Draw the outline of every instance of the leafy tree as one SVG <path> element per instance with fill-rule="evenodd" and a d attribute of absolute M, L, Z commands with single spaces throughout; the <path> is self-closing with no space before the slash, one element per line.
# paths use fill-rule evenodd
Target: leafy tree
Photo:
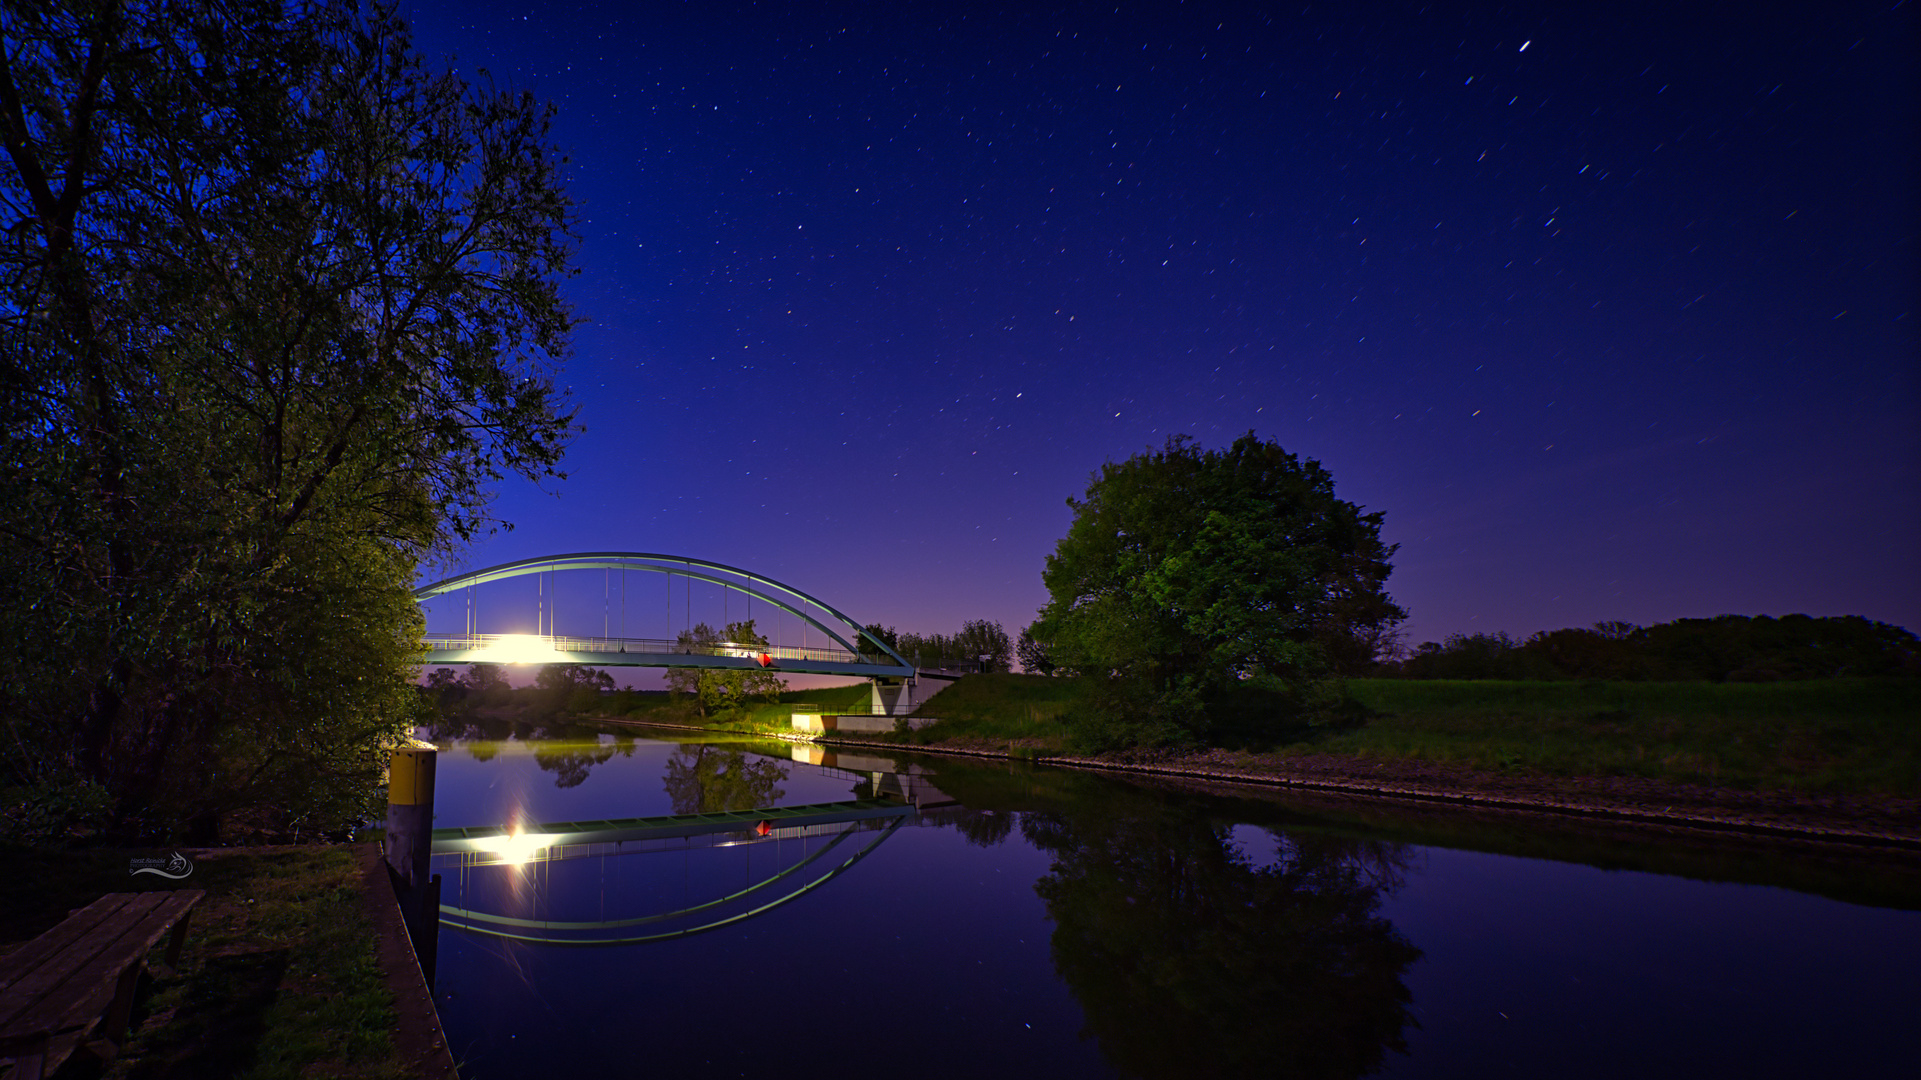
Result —
<path fill-rule="evenodd" d="M 611 674 L 600 669 L 577 664 L 548 664 L 542 666 L 536 675 L 535 686 L 543 690 L 570 693 L 574 690 L 584 688 L 597 692 L 614 688 L 614 680 Z"/>
<path fill-rule="evenodd" d="M 901 639 L 897 630 L 892 627 L 884 627 L 879 623 L 865 625 L 862 629 L 867 638 L 884 643 L 889 648 L 899 651 Z M 882 655 L 876 650 L 872 650 L 871 655 Z"/>
<path fill-rule="evenodd" d="M 955 638 L 955 650 L 966 663 L 978 664 L 982 672 L 1006 672 L 1012 669 L 1012 649 L 1007 635 L 999 623 L 985 620 L 970 620 L 965 622 Z"/>
<path fill-rule="evenodd" d="M 1627 623 L 1603 622 L 1591 629 L 1569 628 L 1538 633 L 1529 638 L 1522 647 L 1532 656 L 1546 661 L 1555 674 L 1570 678 L 1624 680 L 1644 677 L 1646 662 L 1631 636 L 1636 628 Z"/>
<path fill-rule="evenodd" d="M 1224 451 L 1203 451 L 1184 437 L 1171 437 L 1163 449 L 1102 466 L 1081 500 L 1069 499 L 1075 517 L 1042 574 L 1051 599 L 1031 630 L 1058 666 L 1103 680 L 1093 716 L 1126 731 L 1126 741 L 1158 742 L 1210 737 L 1209 711 L 1227 699 L 1259 691 L 1279 710 L 1297 709 L 1326 695 L 1308 688 L 1332 669 L 1327 642 L 1372 634 L 1405 618 L 1383 591 L 1393 549 L 1378 538 L 1382 517 L 1334 497 L 1332 477 L 1319 463 L 1297 457 L 1249 433 Z"/>
<path fill-rule="evenodd" d="M 1519 680 L 1555 677 L 1539 653 L 1525 649 L 1523 643 L 1504 632 L 1478 632 L 1470 635 L 1452 634 L 1442 643 L 1425 642 L 1402 666 L 1409 676 L 1419 678 L 1473 680 Z"/>
<path fill-rule="evenodd" d="M 290 6 L 271 0 L 6 0 L 0 28 L 0 213 L 10 228 L 0 256 L 0 630 L 0 708 L 15 778 L 71 777 L 109 789 L 121 827 L 163 833 L 276 804 L 286 823 L 374 811 L 382 745 L 411 723 L 422 700 L 410 684 L 420 631 L 409 591 L 419 559 L 445 554 L 486 527 L 488 490 L 504 469 L 534 478 L 553 475 L 573 424 L 548 374 L 564 352 L 571 321 L 557 294 L 568 256 L 567 208 L 544 112 L 528 97 L 475 88 L 423 66 L 389 0 L 322 0 Z"/>
<path fill-rule="evenodd" d="M 965 621 L 960 631 L 955 635 L 899 633 L 892 628 L 881 629 L 877 624 L 866 628 L 868 632 L 879 635 L 906 659 L 930 667 L 954 667 L 1006 672 L 1011 669 L 1013 652 L 1005 631 L 998 622 L 986 620 Z M 983 664 L 982 655 L 988 658 Z"/>
<path fill-rule="evenodd" d="M 668 669 L 665 681 L 670 692 L 690 698 L 698 716 L 704 720 L 723 710 L 741 707 L 754 697 L 775 700 L 784 688 L 784 681 L 774 672 L 758 667 L 676 667 Z M 703 622 L 677 636 L 677 647 L 684 651 L 709 655 L 721 655 L 733 652 L 745 653 L 756 647 L 765 647 L 770 642 L 755 630 L 755 620 L 728 623 L 723 634 Z"/>
<path fill-rule="evenodd" d="M 547 699 L 548 708 L 554 712 L 588 713 L 597 710 L 601 704 L 601 695 L 615 687 L 612 675 L 602 670 L 575 664 L 550 664 L 542 666 L 536 677 L 536 687 Z"/>
<path fill-rule="evenodd" d="M 1029 674 L 1050 675 L 1054 672 L 1056 666 L 1052 661 L 1049 646 L 1034 638 L 1031 625 L 1022 630 L 1015 647 L 1016 652 L 1024 672 Z"/>
<path fill-rule="evenodd" d="M 960 652 L 953 638 L 938 633 L 925 635 L 911 632 L 898 634 L 896 650 L 911 662 L 924 666 L 942 667 L 957 664 L 960 659 Z"/>
<path fill-rule="evenodd" d="M 491 700 L 499 698 L 510 692 L 512 688 L 501 665 L 489 663 L 474 663 L 469 665 L 463 683 L 472 695 Z"/>
<path fill-rule="evenodd" d="M 1709 619 L 1680 619 L 1643 628 L 1621 621 L 1598 622 L 1591 629 L 1569 628 L 1540 632 L 1521 643 L 1504 633 L 1455 634 L 1440 643 L 1428 642 L 1401 664 L 1401 674 L 1411 678 L 1456 679 L 1583 679 L 1693 681 L 1766 681 L 1845 677 L 1891 677 L 1921 673 L 1921 642 L 1905 629 L 1855 616 L 1818 618 L 1797 614 L 1780 617 L 1724 615 Z"/>
<path fill-rule="evenodd" d="M 1902 628 L 1855 616 L 1822 618 L 1793 614 L 1781 617 L 1724 615 L 1711 619 L 1681 619 L 1649 627 L 1633 635 L 1637 645 L 1661 678 L 1719 681 L 1765 681 L 1853 676 L 1882 676 L 1914 672 L 1918 655 L 1916 636 Z"/>

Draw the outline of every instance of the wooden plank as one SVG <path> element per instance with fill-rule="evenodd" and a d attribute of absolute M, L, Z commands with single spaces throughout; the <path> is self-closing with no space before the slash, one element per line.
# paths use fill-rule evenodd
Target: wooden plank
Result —
<path fill-rule="evenodd" d="M 68 920 L 88 933 L 75 942 L 71 931 L 55 935 L 55 940 L 70 942 L 64 952 L 42 958 L 38 965 L 15 980 L 0 996 L 0 1046 L 92 1025 L 111 1003 L 126 971 L 140 964 L 158 941 L 178 921 L 186 916 L 204 895 L 200 889 L 129 894 L 111 894 L 116 903 L 90 905 Z"/>
<path fill-rule="evenodd" d="M 14 984 L 91 934 L 123 907 L 134 894 L 107 894 L 83 908 L 74 911 L 61 923 L 20 947 L 0 961 L 0 996 Z"/>
<path fill-rule="evenodd" d="M 17 1027 L 56 1032 L 71 1029 L 78 1023 L 91 1023 L 114 1001 L 115 989 L 127 971 L 141 964 L 157 941 L 205 895 L 198 890 L 133 894 L 143 899 L 124 906 L 115 920 L 97 931 L 94 950 L 70 950 L 75 962 L 68 967 L 65 977 L 46 991 L 39 1001 L 8 1023 L 0 1038 L 12 1034 Z"/>
<path fill-rule="evenodd" d="M 65 946 L 57 953 L 35 957 L 40 961 L 15 979 L 0 995 L 0 1040 L 12 1035 L 23 1026 L 30 1030 L 44 1026 L 45 1020 L 39 1016 L 43 1002 L 83 968 L 108 951 L 130 921 L 139 919 L 156 905 L 155 894 L 109 894 L 49 932 L 56 942 Z"/>

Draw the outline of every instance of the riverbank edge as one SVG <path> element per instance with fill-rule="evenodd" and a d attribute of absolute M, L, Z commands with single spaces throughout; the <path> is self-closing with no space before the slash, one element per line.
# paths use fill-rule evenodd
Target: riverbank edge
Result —
<path fill-rule="evenodd" d="M 396 1020 L 393 1035 L 395 1050 L 416 1080 L 458 1080 L 458 1073 L 430 990 L 413 946 L 378 841 L 358 844 L 366 913 L 376 926 L 376 957 L 393 997 Z"/>
<path fill-rule="evenodd" d="M 1279 771 L 1246 771 L 1197 762 L 1207 751 L 1148 762 L 1015 752 L 990 748 L 911 744 L 808 733 L 724 731 L 705 727 L 628 719 L 599 718 L 585 722 L 718 735 L 740 735 L 898 753 L 928 754 L 1023 762 L 1083 770 L 1175 777 L 1236 786 L 1288 789 L 1522 813 L 1570 817 L 1842 844 L 1854 847 L 1921 851 L 1921 830 L 1906 832 L 1849 828 L 1813 820 L 1759 820 L 1735 810 L 1720 813 L 1704 808 L 1654 810 L 1646 806 L 1596 798 L 1584 791 L 1580 799 L 1498 791 L 1504 776 L 1476 772 L 1475 780 L 1498 790 L 1447 789 L 1424 784 L 1339 777 L 1288 775 Z M 1530 776 L 1533 784 L 1554 786 L 1557 778 Z M 1688 791 L 1689 797 L 1714 796 L 1717 788 Z M 1378 763 L 1348 758 L 1351 767 L 1375 767 Z"/>

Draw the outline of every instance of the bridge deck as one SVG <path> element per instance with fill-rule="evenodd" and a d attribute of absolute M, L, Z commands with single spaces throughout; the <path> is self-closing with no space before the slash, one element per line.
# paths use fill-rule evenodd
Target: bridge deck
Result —
<path fill-rule="evenodd" d="M 589 638 L 543 635 L 479 635 L 427 636 L 424 664 L 578 664 L 599 667 L 639 666 L 662 667 L 764 668 L 777 673 L 911 677 L 915 672 L 886 658 L 876 659 L 837 649 L 722 643 L 710 646 L 688 646 L 670 640 L 630 638 Z M 770 662 L 761 664 L 762 655 Z"/>

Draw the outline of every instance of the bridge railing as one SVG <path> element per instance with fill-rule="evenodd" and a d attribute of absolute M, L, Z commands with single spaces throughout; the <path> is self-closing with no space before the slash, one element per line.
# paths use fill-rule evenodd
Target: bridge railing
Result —
<path fill-rule="evenodd" d="M 661 655 L 704 655 L 751 659 L 764 654 L 774 660 L 815 661 L 850 663 L 874 662 L 873 658 L 838 649 L 722 642 L 709 645 L 690 645 L 668 639 L 580 637 L 549 635 L 493 634 L 428 635 L 422 641 L 430 651 L 473 651 L 500 654 L 502 663 L 524 662 L 544 652 L 579 653 L 627 653 Z"/>

